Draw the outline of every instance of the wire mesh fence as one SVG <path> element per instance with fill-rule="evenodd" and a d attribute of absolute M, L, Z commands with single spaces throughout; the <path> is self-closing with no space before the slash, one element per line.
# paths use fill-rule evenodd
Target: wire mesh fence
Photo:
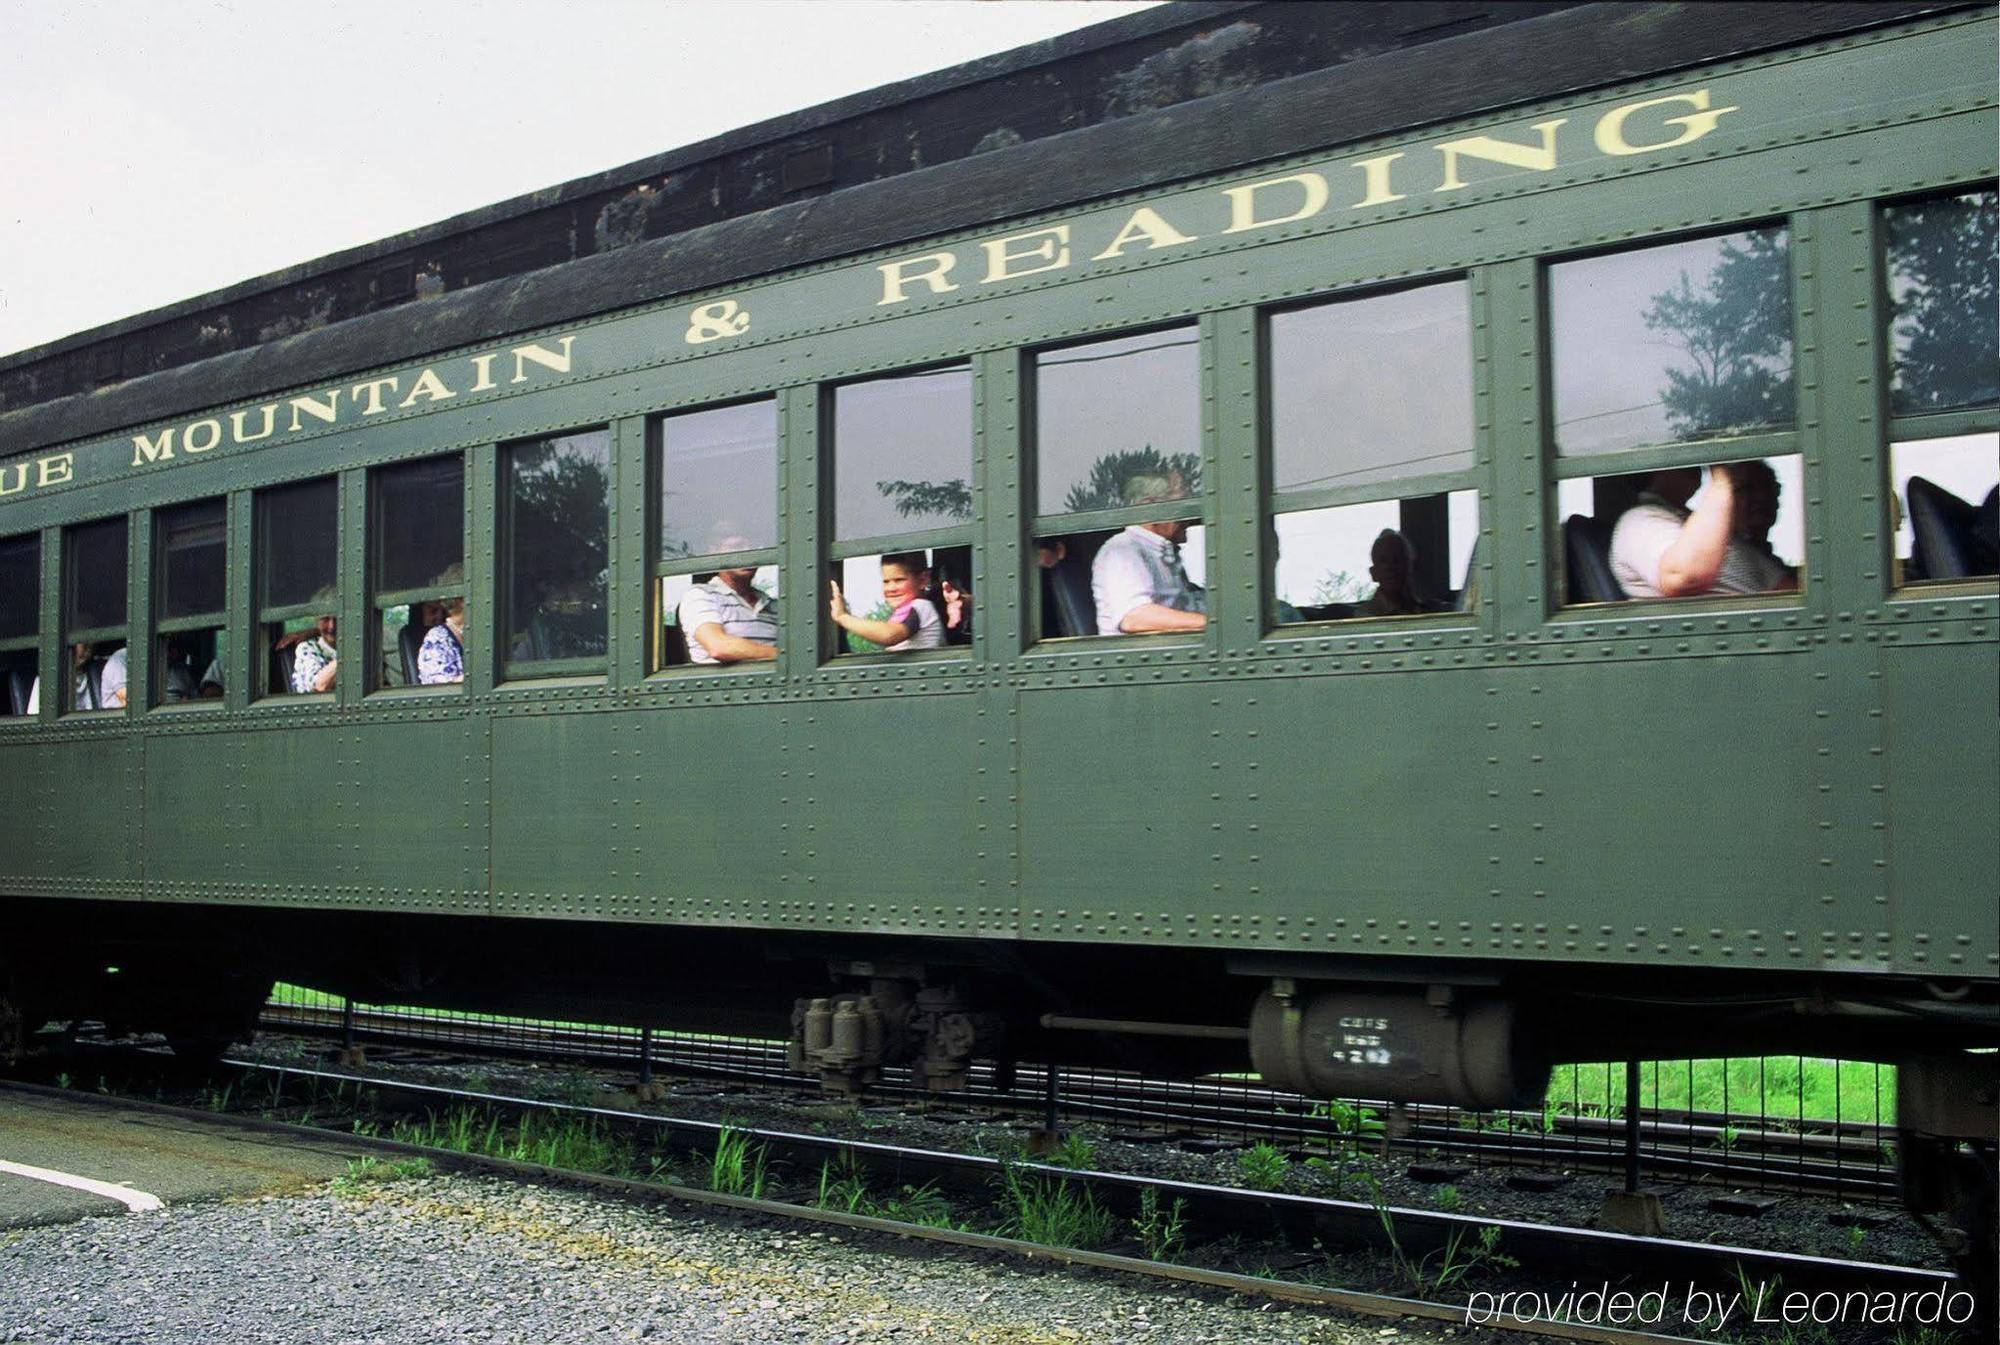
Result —
<path fill-rule="evenodd" d="M 1268 1089 L 1251 1075 L 1169 1081 L 1111 1069 L 1021 1063 L 1007 1071 L 978 1066 L 958 1094 L 932 1094 L 908 1071 L 890 1066 L 866 1090 L 867 1104 L 1010 1116 L 1025 1126 L 1096 1129 L 1120 1141 L 1177 1145 L 1190 1151 L 1269 1144 L 1296 1158 L 1340 1162 L 1363 1153 L 1404 1160 L 1445 1180 L 1478 1170 L 1619 1172 L 1635 1165 L 1646 1181 L 1696 1182 L 1726 1190 L 1816 1192 L 1845 1200 L 1889 1203 L 1896 1198 L 1893 1150 L 1896 1074 L 1892 1065 L 1811 1057 L 1776 1056 L 1564 1065 L 1556 1069 L 1539 1109 L 1481 1112 L 1440 1105 L 1406 1105 L 1365 1098 L 1321 1100 Z M 485 1057 L 564 1061 L 629 1073 L 631 1078 L 817 1094 L 819 1080 L 790 1069 L 783 1041 L 352 1002 L 301 987 L 279 986 L 264 1010 L 264 1029 L 470 1060 Z"/>

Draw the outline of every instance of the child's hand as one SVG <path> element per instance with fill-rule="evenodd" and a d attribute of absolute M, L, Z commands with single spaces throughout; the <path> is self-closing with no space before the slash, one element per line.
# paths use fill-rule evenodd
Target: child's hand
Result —
<path fill-rule="evenodd" d="M 837 581 L 830 581 L 830 614 L 837 623 L 847 610 Z"/>

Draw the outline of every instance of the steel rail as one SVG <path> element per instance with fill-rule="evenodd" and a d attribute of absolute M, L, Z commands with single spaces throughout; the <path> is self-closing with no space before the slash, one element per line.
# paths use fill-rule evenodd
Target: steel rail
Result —
<path fill-rule="evenodd" d="M 1499 1126 L 1465 1128 L 1419 1116 L 1407 1132 L 1391 1137 L 1356 1135 L 1313 1115 L 1310 1100 L 1246 1084 L 1168 1082 L 1121 1075 L 1109 1090 L 1071 1090 L 1063 1094 L 1098 1120 L 1145 1130 L 1155 1127 L 1237 1135 L 1258 1133 L 1295 1139 L 1300 1157 L 1372 1144 L 1445 1153 L 1508 1166 L 1532 1166 L 1534 1159 L 1610 1169 L 1624 1157 L 1621 1118 L 1505 1113 Z M 1881 1201 L 1897 1199 L 1896 1177 L 1881 1166 L 1881 1147 L 1891 1132 L 1853 1122 L 1828 1124 L 1832 1134 L 1738 1128 L 1721 1117 L 1649 1109 L 1647 1167 L 1658 1173 Z M 356 1010 L 357 1035 L 374 1042 L 439 1044 L 537 1058 L 560 1054 L 626 1065 L 640 1061 L 640 1034 L 631 1029 L 572 1029 L 532 1024 L 496 1024 L 389 1009 Z M 733 1039 L 702 1041 L 671 1037 L 651 1043 L 647 1063 L 680 1074 L 810 1091 L 815 1082 L 786 1068 L 782 1046 Z M 1040 1111 L 1043 1101 L 991 1087 L 991 1067 L 979 1066 L 973 1078 L 986 1086 L 953 1095 L 943 1105 L 975 1106 L 1019 1114 Z M 339 1026 L 339 1012 L 289 1004 L 265 1014 L 266 1025 L 321 1034 Z M 890 1072 L 870 1089 L 877 1096 L 937 1103 L 939 1097 Z M 1691 1119 L 1670 1121 L 1657 1118 L 1679 1114 Z"/>
<path fill-rule="evenodd" d="M 1467 1308 L 1430 1301 L 1180 1265 L 1111 1253 L 1056 1247 L 993 1235 L 909 1223 L 791 1203 L 724 1194 L 676 1184 L 652 1182 L 443 1149 L 376 1136 L 356 1135 L 262 1117 L 190 1108 L 154 1101 L 106 1096 L 1 1080 L 0 1089 L 34 1093 L 114 1110 L 138 1110 L 196 1123 L 316 1141 L 337 1140 L 345 1146 L 425 1159 L 444 1171 L 500 1175 L 523 1181 L 593 1191 L 636 1203 L 671 1204 L 837 1228 L 889 1238 L 957 1247 L 1032 1264 L 1042 1262 L 1111 1272 L 1171 1285 L 1210 1289 L 1242 1297 L 1398 1320 L 1416 1319 L 1458 1326 L 1467 1325 Z M 1487 1330 L 1603 1345 L 1703 1345 L 1689 1338 L 1609 1326 L 1536 1319 L 1486 1323 Z M 232 1060 L 243 1068 L 308 1072 Z M 604 1113 L 636 1121 L 659 1120 L 634 1113 Z M 381 1081 L 362 1076 L 343 1076 L 351 1081 L 376 1087 Z M 511 1100 L 522 1108 L 545 1106 L 526 1099 Z"/>
<path fill-rule="evenodd" d="M 1390 1226 L 1401 1245 L 1422 1252 L 1454 1242 L 1465 1247 L 1485 1229 L 1496 1229 L 1512 1255 L 1593 1275 L 1622 1272 L 1734 1284 L 1741 1273 L 1801 1289 L 1879 1289 L 1898 1294 L 1948 1288 L 1953 1278 L 1946 1272 L 1655 1237 L 1648 1237 L 1320 1197 L 1247 1191 L 1201 1183 L 1101 1172 L 904 1146 L 669 1117 L 618 1108 L 584 1106 L 246 1060 L 225 1062 L 256 1073 L 377 1089 L 440 1102 L 586 1118 L 664 1134 L 697 1151 L 727 1130 L 811 1172 L 813 1163 L 849 1158 L 901 1181 L 916 1177 L 961 1190 L 986 1189 L 1006 1169 L 1084 1185 L 1115 1209 L 1135 1208 L 1149 1187 L 1159 1201 L 1183 1200 L 1204 1226 L 1271 1235 L 1274 1231 L 1301 1245 L 1315 1234 L 1345 1243 L 1375 1243 Z"/>

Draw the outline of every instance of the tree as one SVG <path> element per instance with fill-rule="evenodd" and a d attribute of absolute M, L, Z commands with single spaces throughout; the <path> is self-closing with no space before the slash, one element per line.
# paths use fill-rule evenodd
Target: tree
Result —
<path fill-rule="evenodd" d="M 1660 398 L 1670 430 L 1680 440 L 1711 438 L 1794 421 L 1792 315 L 1787 244 L 1781 231 L 1770 228 L 1732 237 L 1721 242 L 1715 264 L 1698 287 L 1683 270 L 1676 285 L 1654 296 L 1643 320 L 1649 328 L 1663 334 L 1687 356 L 1688 368 L 1666 368 Z"/>
<path fill-rule="evenodd" d="M 1887 213 L 1888 263 L 1895 347 L 1895 410 L 1912 414 L 2000 400 L 2000 236 L 2000 194 L 1987 192 L 1898 206 Z"/>
<path fill-rule="evenodd" d="M 1065 511 L 1080 512 L 1118 508 L 1134 502 L 1128 498 L 1129 482 L 1138 477 L 1158 477 L 1181 482 L 1181 491 L 1175 498 L 1191 497 L 1199 494 L 1201 483 L 1201 461 L 1198 452 L 1163 454 L 1148 444 L 1137 450 L 1124 450 L 1104 455 L 1094 462 L 1085 480 L 1071 487 L 1065 498 Z"/>

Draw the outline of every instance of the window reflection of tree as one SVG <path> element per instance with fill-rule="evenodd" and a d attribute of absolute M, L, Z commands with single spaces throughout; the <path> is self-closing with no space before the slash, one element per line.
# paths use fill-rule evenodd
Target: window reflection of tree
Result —
<path fill-rule="evenodd" d="M 1659 399 L 1670 430 L 1678 441 L 1724 436 L 1793 422 L 1792 314 L 1788 252 L 1783 232 L 1772 228 L 1738 235 L 1720 241 L 1714 266 L 1697 286 L 1684 269 L 1673 286 L 1654 295 L 1643 317 L 1647 328 L 1662 334 L 1687 357 L 1688 367 L 1664 367 Z"/>
<path fill-rule="evenodd" d="M 2000 398 L 2000 274 L 2000 195 L 1990 192 L 1912 203 L 1890 209 L 1885 215 L 1895 360 L 1894 404 L 1898 414 L 1914 414 L 1990 402 Z"/>
<path fill-rule="evenodd" d="M 542 657 L 581 657 L 602 655 L 607 647 L 604 588 L 608 564 L 607 504 L 609 491 L 608 446 L 590 444 L 517 451 L 514 461 L 514 516 L 515 626 L 522 632 L 539 618 L 550 643 Z"/>

